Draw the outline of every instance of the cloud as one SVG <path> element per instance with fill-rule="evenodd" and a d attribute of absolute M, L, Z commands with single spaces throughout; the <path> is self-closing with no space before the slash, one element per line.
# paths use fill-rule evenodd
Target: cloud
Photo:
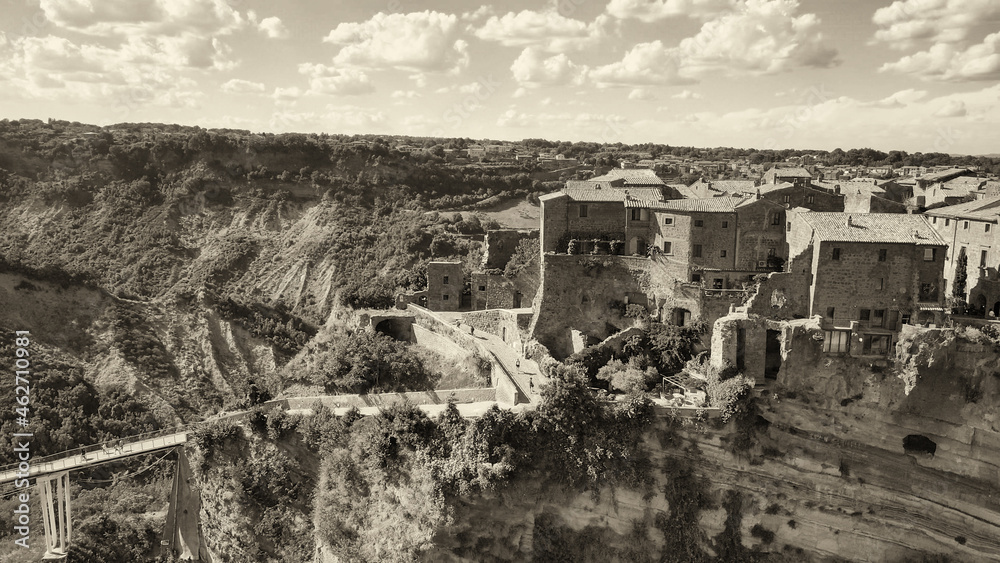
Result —
<path fill-rule="evenodd" d="M 729 75 L 766 74 L 782 72 L 804 67 L 829 67 L 838 64 L 837 51 L 824 43 L 823 35 L 818 31 L 820 20 L 813 14 L 795 15 L 799 5 L 798 0 L 746 0 L 739 12 L 727 13 L 704 23 L 696 35 L 683 39 L 677 47 L 666 47 L 661 40 L 637 44 L 626 53 L 621 61 L 598 67 L 589 75 L 600 86 L 670 84 L 691 84 L 700 77 L 721 72 Z"/>
<path fill-rule="evenodd" d="M 820 20 L 813 14 L 794 15 L 799 5 L 798 0 L 748 0 L 740 12 L 726 14 L 705 23 L 697 35 L 681 41 L 678 50 L 686 71 L 701 74 L 722 70 L 732 73 L 777 73 L 803 67 L 829 67 L 838 64 L 837 51 L 824 43 L 823 35 L 819 32 Z"/>
<path fill-rule="evenodd" d="M 485 41 L 497 42 L 503 45 L 516 47 L 535 46 L 554 53 L 579 50 L 596 45 L 606 36 L 607 16 L 599 16 L 589 24 L 582 21 L 566 17 L 552 9 L 542 12 L 526 10 L 517 13 L 509 12 L 502 16 L 491 16 L 480 28 L 473 30 L 476 36 Z"/>
<path fill-rule="evenodd" d="M 47 19 L 59 27 L 86 34 L 101 36 L 172 35 L 190 34 L 204 36 L 230 33 L 246 24 L 246 19 L 223 0 L 99 0 L 40 0 L 40 6 Z"/>
<path fill-rule="evenodd" d="M 297 87 L 283 88 L 277 86 L 271 96 L 276 102 L 283 103 L 293 103 L 303 96 L 303 91 Z"/>
<path fill-rule="evenodd" d="M 965 103 L 960 100 L 950 100 L 943 106 L 933 114 L 935 116 L 948 118 L 959 117 L 963 117 L 967 115 L 967 109 Z"/>
<path fill-rule="evenodd" d="M 629 92 L 628 99 L 633 100 L 651 100 L 656 99 L 652 92 L 645 88 L 635 88 Z"/>
<path fill-rule="evenodd" d="M 873 41 L 888 44 L 891 48 L 905 50 L 926 42 L 938 44 L 960 42 L 965 40 L 972 29 L 984 22 L 1000 16 L 1000 3 L 990 0 L 897 0 L 889 6 L 878 9 L 874 14 L 872 20 L 880 29 L 875 33 Z"/>
<path fill-rule="evenodd" d="M 547 57 L 541 49 L 534 47 L 527 47 L 513 63 L 510 68 L 515 79 L 519 84 L 531 86 L 550 85 L 560 85 L 581 82 L 586 72 L 586 68 L 575 64 L 563 53 Z"/>
<path fill-rule="evenodd" d="M 675 99 L 680 99 L 684 100 L 691 99 L 700 99 L 704 97 L 700 94 L 686 89 L 681 92 L 670 96 Z"/>
<path fill-rule="evenodd" d="M 627 121 L 623 116 L 616 114 L 563 112 L 557 113 L 545 112 L 532 114 L 521 112 L 514 108 L 510 108 L 498 117 L 497 125 L 504 127 L 516 127 L 549 126 L 554 123 L 576 129 L 585 128 L 596 129 L 602 126 L 615 130 L 620 130 L 626 127 Z"/>
<path fill-rule="evenodd" d="M 735 9 L 739 4 L 739 0 L 611 0 L 606 9 L 607 13 L 618 19 L 635 19 L 648 23 L 653 23 L 670 18 L 684 16 L 706 19 Z"/>
<path fill-rule="evenodd" d="M 904 107 L 922 99 L 929 93 L 925 90 L 906 89 L 894 93 L 887 97 L 877 101 L 863 104 L 867 106 L 886 108 L 895 108 Z"/>
<path fill-rule="evenodd" d="M 363 71 L 351 68 L 337 68 L 321 64 L 303 63 L 298 66 L 299 73 L 309 76 L 309 83 L 310 87 L 307 93 L 313 95 L 359 95 L 374 92 L 375 88 L 367 74 Z"/>
<path fill-rule="evenodd" d="M 290 35 L 289 31 L 278 17 L 269 17 L 260 21 L 258 25 L 258 29 L 272 39 L 285 39 L 291 36 Z"/>
<path fill-rule="evenodd" d="M 396 90 L 391 93 L 391 98 L 404 99 L 412 99 L 416 98 L 421 97 L 420 93 L 414 90 Z"/>
<path fill-rule="evenodd" d="M 232 79 L 221 85 L 221 90 L 224 92 L 238 94 L 246 94 L 263 93 L 265 90 L 265 85 L 261 83 L 249 81 L 241 79 Z"/>
<path fill-rule="evenodd" d="M 666 48 L 660 40 L 637 44 L 625 54 L 621 61 L 596 68 L 590 74 L 590 78 L 600 86 L 632 85 L 681 84 L 693 82 L 690 78 L 682 77 L 680 73 L 681 60 L 676 49 Z"/>
<path fill-rule="evenodd" d="M 366 22 L 341 23 L 325 37 L 324 42 L 343 46 L 334 59 L 335 64 L 371 69 L 392 68 L 418 72 L 447 71 L 456 72 L 468 66 L 469 60 L 466 42 L 459 38 L 458 18 L 454 15 L 430 11 L 403 14 L 378 13 Z"/>
<path fill-rule="evenodd" d="M 982 42 L 964 49 L 948 43 L 938 43 L 925 50 L 901 58 L 896 62 L 884 64 L 879 70 L 883 72 L 893 72 L 914 75 L 924 80 L 953 81 L 1000 80 L 1000 32 L 987 35 Z"/>

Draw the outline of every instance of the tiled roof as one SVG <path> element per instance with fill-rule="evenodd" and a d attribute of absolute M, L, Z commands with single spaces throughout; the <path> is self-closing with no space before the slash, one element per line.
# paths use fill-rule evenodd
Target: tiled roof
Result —
<path fill-rule="evenodd" d="M 709 213 L 731 213 L 735 212 L 736 208 L 747 201 L 754 201 L 748 198 L 732 197 L 713 197 L 709 198 L 681 199 L 657 202 L 650 206 L 652 209 L 666 211 L 708 212 Z M 627 201 L 626 206 L 634 207 L 638 205 L 630 205 Z"/>
<path fill-rule="evenodd" d="M 806 169 L 799 167 L 790 167 L 788 168 L 773 168 L 767 172 L 770 173 L 774 173 L 775 177 L 780 177 L 811 178 L 812 174 Z"/>
<path fill-rule="evenodd" d="M 858 194 L 859 192 L 863 194 L 883 194 L 887 191 L 880 186 L 872 182 L 856 181 L 812 181 L 815 186 L 834 193 L 836 187 L 840 186 L 840 193 L 845 194 Z"/>
<path fill-rule="evenodd" d="M 599 181 L 589 180 L 587 181 L 568 181 L 562 191 L 575 201 L 594 202 L 623 202 L 629 197 L 642 200 L 663 201 L 663 195 L 660 188 L 638 188 L 632 187 L 628 188 L 614 187 L 610 181 Z"/>
<path fill-rule="evenodd" d="M 750 194 L 754 193 L 756 189 L 755 180 L 713 180 L 709 181 L 699 180 L 690 186 L 697 193 L 702 190 L 707 186 L 709 192 L 716 192 L 716 194 L 710 194 L 716 196 L 725 194 L 729 195 Z"/>
<path fill-rule="evenodd" d="M 652 170 L 648 169 L 618 169 L 616 168 L 601 176 L 591 179 L 591 181 L 609 181 L 619 179 L 624 179 L 626 186 L 657 186 L 666 184 Z"/>
<path fill-rule="evenodd" d="M 798 215 L 812 227 L 816 238 L 821 241 L 838 242 L 891 243 L 941 245 L 947 244 L 931 226 L 925 216 L 904 214 L 884 213 L 858 214 L 834 212 L 811 212 Z"/>
<path fill-rule="evenodd" d="M 699 197 L 696 191 L 690 187 L 683 184 L 668 184 L 668 188 L 671 188 L 675 190 L 684 198 L 692 199 Z"/>
<path fill-rule="evenodd" d="M 793 183 L 784 182 L 773 184 L 764 184 L 759 187 L 760 194 L 766 194 L 771 192 L 778 191 L 786 189 L 795 187 Z"/>
<path fill-rule="evenodd" d="M 919 177 L 919 180 L 926 182 L 937 182 L 969 172 L 964 168 L 951 168 L 938 172 L 925 174 Z"/>
<path fill-rule="evenodd" d="M 939 208 L 935 208 L 927 211 L 925 215 L 961 219 L 970 219 L 997 222 L 1000 217 L 1000 196 L 995 196 L 982 199 Z"/>

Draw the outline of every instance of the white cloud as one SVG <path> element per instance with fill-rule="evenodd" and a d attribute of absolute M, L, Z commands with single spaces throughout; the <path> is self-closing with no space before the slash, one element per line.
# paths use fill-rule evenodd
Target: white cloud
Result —
<path fill-rule="evenodd" d="M 534 86 L 545 85 L 558 85 L 582 82 L 586 72 L 586 68 L 575 64 L 564 53 L 546 57 L 541 49 L 534 47 L 527 47 L 513 63 L 510 68 L 515 80 L 522 85 Z"/>
<path fill-rule="evenodd" d="M 826 45 L 818 28 L 821 21 L 813 14 L 796 15 L 799 0 L 745 0 L 739 12 L 727 13 L 704 23 L 697 35 L 683 39 L 677 47 L 666 47 L 661 40 L 637 44 L 619 61 L 593 70 L 591 76 L 600 86 L 670 84 L 694 83 L 698 77 L 721 72 L 732 75 L 777 73 L 803 67 L 828 67 L 839 63 L 836 50 Z"/>
<path fill-rule="evenodd" d="M 648 23 L 653 23 L 669 18 L 684 16 L 699 18 L 708 18 L 734 9 L 739 5 L 739 0 L 611 0 L 606 9 L 607 13 L 619 19 L 636 19 Z"/>
<path fill-rule="evenodd" d="M 686 70 L 698 74 L 723 70 L 733 73 L 775 73 L 802 67 L 828 67 L 837 64 L 837 51 L 824 43 L 823 36 L 819 31 L 820 19 L 813 14 L 794 15 L 799 5 L 798 0 L 747 0 L 741 11 L 723 15 L 704 24 L 698 34 L 682 41 L 678 49 Z"/>
<path fill-rule="evenodd" d="M 652 92 L 645 88 L 636 88 L 629 91 L 628 99 L 633 100 L 651 100 L 656 99 Z"/>
<path fill-rule="evenodd" d="M 884 64 L 879 70 L 914 75 L 925 80 L 959 81 L 990 80 L 1000 79 L 1000 32 L 985 37 L 982 43 L 964 49 L 948 43 L 938 43 L 926 50 L 903 57 L 896 62 Z"/>
<path fill-rule="evenodd" d="M 680 99 L 684 100 L 691 99 L 699 99 L 703 98 L 702 94 L 686 89 L 681 92 L 670 96 L 675 99 Z"/>
<path fill-rule="evenodd" d="M 277 86 L 271 96 L 276 102 L 283 103 L 293 103 L 303 96 L 303 91 L 297 87 L 283 88 Z"/>
<path fill-rule="evenodd" d="M 325 42 L 343 46 L 334 59 L 335 64 L 375 69 L 384 68 L 393 68 L 418 72 L 445 71 L 456 72 L 468 66 L 469 58 L 466 42 L 459 38 L 458 18 L 454 15 L 428 11 L 405 14 L 387 14 L 379 12 L 366 22 L 341 23 L 325 37 Z"/>
<path fill-rule="evenodd" d="M 924 98 L 929 93 L 925 90 L 905 89 L 894 93 L 880 100 L 866 104 L 867 106 L 886 108 L 897 108 L 907 106 Z"/>
<path fill-rule="evenodd" d="M 308 93 L 314 95 L 358 95 L 372 93 L 375 89 L 369 77 L 364 71 L 350 68 L 337 68 L 321 64 L 301 63 L 298 68 L 300 73 L 309 76 L 310 87 Z"/>
<path fill-rule="evenodd" d="M 223 0 L 99 0 L 40 0 L 40 6 L 47 19 L 60 27 L 86 34 L 102 36 L 169 35 L 193 34 L 203 36 L 215 34 L 227 34 L 243 26 L 247 20 Z"/>
<path fill-rule="evenodd" d="M 279 17 L 269 17 L 260 21 L 258 25 L 258 29 L 272 39 L 285 39 L 290 37 L 290 33 Z"/>
<path fill-rule="evenodd" d="M 221 85 L 221 90 L 228 93 L 243 94 L 263 93 L 265 90 L 265 85 L 261 83 L 249 81 L 241 79 L 232 79 Z"/>
<path fill-rule="evenodd" d="M 661 41 L 657 40 L 652 42 L 638 44 L 625 54 L 621 61 L 599 67 L 590 72 L 590 76 L 599 86 L 630 85 L 680 84 L 692 82 L 690 78 L 682 77 L 680 73 L 680 60 L 678 52 L 674 49 L 665 47 Z"/>
<path fill-rule="evenodd" d="M 541 12 L 526 10 L 517 13 L 509 12 L 501 17 L 495 16 L 491 17 L 480 27 L 474 30 L 474 34 L 479 38 L 486 41 L 498 42 L 503 45 L 516 47 L 533 46 L 539 47 L 551 52 L 575 51 L 596 45 L 605 37 L 608 20 L 607 16 L 599 16 L 590 24 L 564 16 L 553 9 Z"/>
<path fill-rule="evenodd" d="M 420 93 L 414 90 L 396 90 L 391 93 L 391 98 L 404 99 L 412 99 L 416 98 L 421 97 Z"/>
<path fill-rule="evenodd" d="M 874 41 L 888 44 L 893 49 L 909 49 L 923 42 L 940 44 L 961 42 L 967 38 L 970 31 L 983 22 L 993 20 L 1000 15 L 1000 4 L 994 0 L 897 0 L 889 6 L 878 9 L 871 20 L 882 29 L 875 32 Z"/>
<path fill-rule="evenodd" d="M 934 116 L 950 118 L 955 117 L 963 117 L 967 115 L 967 109 L 964 101 L 952 99 L 934 113 Z"/>

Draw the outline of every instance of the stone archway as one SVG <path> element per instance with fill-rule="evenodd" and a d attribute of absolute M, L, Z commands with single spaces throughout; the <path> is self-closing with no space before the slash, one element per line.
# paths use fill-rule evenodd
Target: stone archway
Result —
<path fill-rule="evenodd" d="M 643 237 L 637 237 L 639 236 L 631 238 L 629 242 L 628 253 L 630 255 L 638 255 L 645 254 L 646 250 L 646 243 Z"/>
<path fill-rule="evenodd" d="M 1000 301 L 997 301 L 994 305 L 992 309 L 993 314 L 995 319 L 1000 319 Z"/>

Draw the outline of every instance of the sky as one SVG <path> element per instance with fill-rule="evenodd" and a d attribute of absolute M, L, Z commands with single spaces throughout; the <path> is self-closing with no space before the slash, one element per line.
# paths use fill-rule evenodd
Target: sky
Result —
<path fill-rule="evenodd" d="M 833 149 L 864 148 L 959 154 L 1000 154 L 1000 0 L 518 0 L 479 5 L 456 0 L 288 0 L 280 3 L 257 0 L 0 0 L 0 118 L 50 118 L 106 125 L 122 122 L 159 122 L 267 132 L 368 133 L 519 140 L 526 138 L 635 144 L 647 142 L 706 147 Z"/>

